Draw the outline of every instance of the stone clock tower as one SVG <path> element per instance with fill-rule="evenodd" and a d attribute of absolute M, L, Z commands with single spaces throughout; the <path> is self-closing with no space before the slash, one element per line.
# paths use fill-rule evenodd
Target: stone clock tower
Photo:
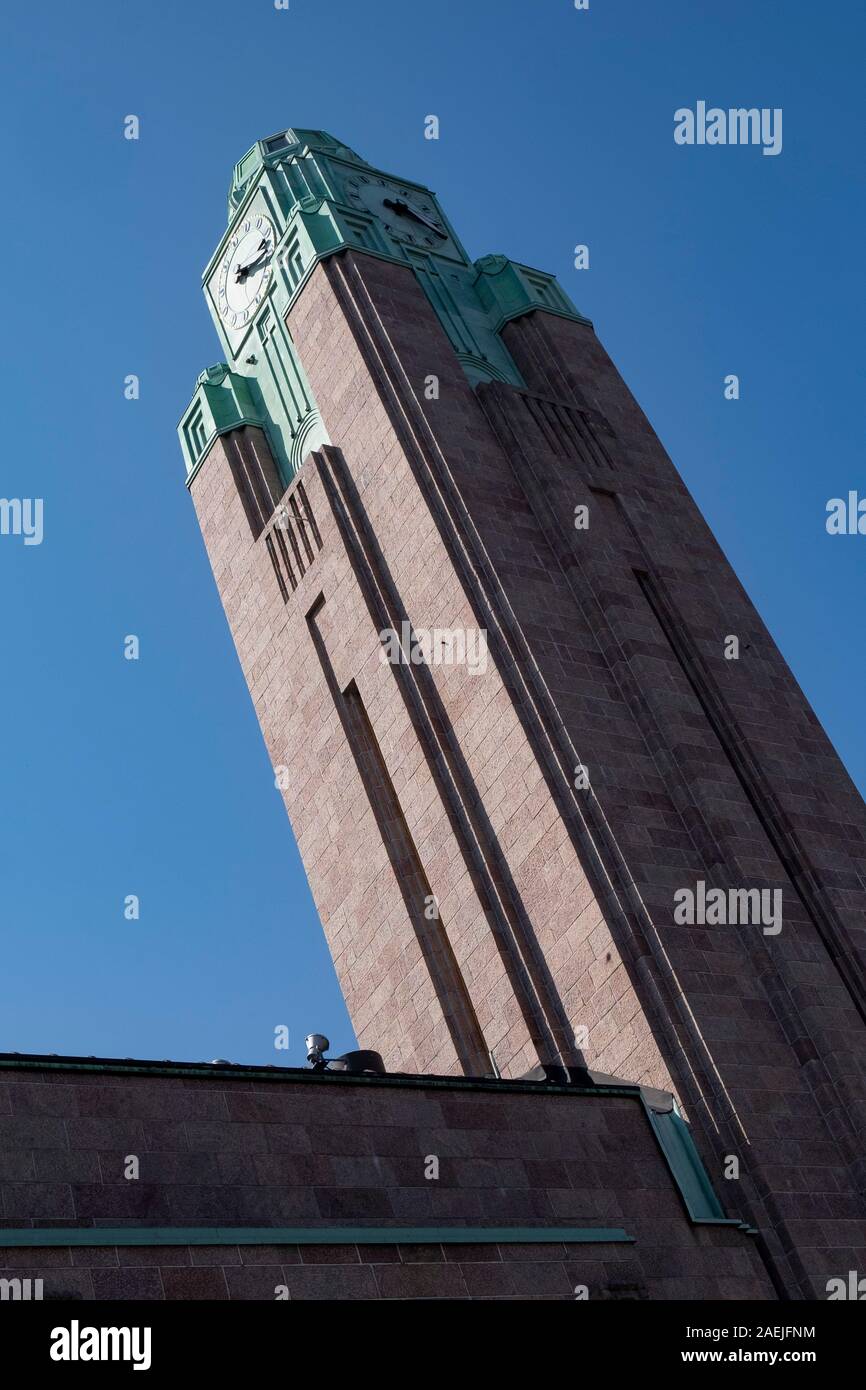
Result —
<path fill-rule="evenodd" d="M 189 486 L 219 590 L 360 1043 L 382 1052 L 389 1070 L 517 1077 L 540 1064 L 579 1067 L 674 1091 L 730 1213 L 757 1227 L 780 1294 L 803 1297 L 854 1266 L 865 1272 L 864 1205 L 866 1102 L 866 812 L 845 770 L 657 438 L 588 323 L 551 276 L 496 254 L 472 262 L 432 192 L 378 170 L 326 132 L 291 129 L 257 143 L 234 169 L 226 231 L 204 273 L 204 290 L 226 360 L 202 373 L 179 429 Z"/>

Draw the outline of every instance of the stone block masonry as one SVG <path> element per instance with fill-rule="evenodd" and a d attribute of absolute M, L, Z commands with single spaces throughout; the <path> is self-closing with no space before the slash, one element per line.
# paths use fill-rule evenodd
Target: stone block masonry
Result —
<path fill-rule="evenodd" d="M 294 132 L 289 177 L 324 168 L 333 220 L 281 304 L 280 318 L 322 431 L 285 478 L 269 454 L 268 425 L 247 413 L 190 457 L 190 489 L 211 564 L 344 993 L 361 1046 L 380 1051 L 390 1071 L 520 1078 L 538 1064 L 586 1067 L 676 1094 L 713 1185 L 737 1173 L 738 1212 L 756 1231 L 778 1296 L 824 1298 L 828 1279 L 866 1265 L 866 808 L 680 477 L 595 333 L 550 276 L 495 256 L 471 264 L 443 222 L 426 251 L 399 227 L 386 179 L 341 146 L 351 176 L 327 163 L 335 142 L 320 132 Z M 485 662 L 383 662 L 383 632 L 484 632 Z M 677 920 L 675 904 L 698 887 L 736 902 L 752 893 L 775 904 L 771 934 L 757 920 Z M 340 223 L 343 176 L 355 213 Z M 358 198 L 374 222 L 357 222 Z"/>
<path fill-rule="evenodd" d="M 43 1299 L 580 1299 L 774 1298 L 755 1240 L 736 1218 L 693 1219 L 688 1212 L 687 1172 L 677 1174 L 664 1156 L 642 1093 L 633 1086 L 566 1087 L 428 1077 L 358 1077 L 293 1070 L 5 1056 L 0 1059 L 0 1281 L 43 1279 Z"/>

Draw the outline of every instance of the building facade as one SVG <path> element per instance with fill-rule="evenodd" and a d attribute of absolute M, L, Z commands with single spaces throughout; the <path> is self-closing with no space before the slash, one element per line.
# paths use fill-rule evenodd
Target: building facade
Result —
<path fill-rule="evenodd" d="M 0 1301 L 211 1300 L 543 1299 L 587 1301 L 773 1299 L 774 1291 L 752 1230 L 724 1215 L 671 1098 L 626 1085 L 581 1086 L 452 1078 L 354 1075 L 310 1070 L 0 1054 Z"/>
<path fill-rule="evenodd" d="M 203 372 L 179 430 L 193 500 L 211 565 L 357 1035 L 396 1072 L 519 1079 L 537 1066 L 579 1067 L 673 1093 L 728 1213 L 756 1230 L 765 1268 L 778 1297 L 823 1297 L 827 1278 L 866 1264 L 864 1125 L 866 1121 L 866 812 L 849 777 L 672 464 L 594 332 L 552 276 L 494 254 L 472 262 L 435 196 L 420 184 L 379 171 L 324 131 L 291 130 L 257 143 L 234 170 L 227 228 L 203 276 L 225 361 Z"/>

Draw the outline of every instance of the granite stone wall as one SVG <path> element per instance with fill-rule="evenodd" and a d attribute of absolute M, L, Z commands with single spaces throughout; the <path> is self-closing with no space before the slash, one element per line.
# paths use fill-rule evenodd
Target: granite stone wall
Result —
<path fill-rule="evenodd" d="M 635 1087 L 617 1093 L 550 1090 L 519 1083 L 437 1082 L 434 1078 L 374 1079 L 271 1070 L 162 1067 L 155 1065 L 6 1059 L 0 1061 L 0 1280 L 43 1279 L 43 1299 L 508 1298 L 772 1299 L 774 1294 L 753 1238 L 737 1225 L 692 1223 Z M 507 1232 L 567 1231 L 582 1229 L 590 1242 L 509 1240 Z M 458 1244 L 435 1237 L 456 1227 L 497 1231 L 497 1241 Z M 64 1246 L 60 1234 L 67 1229 L 107 1232 L 104 1245 Z M 154 1244 L 123 1245 L 117 1228 L 160 1230 Z M 389 1244 L 366 1245 L 357 1228 L 394 1231 Z M 3 1230 L 24 1241 L 56 1237 L 56 1244 L 3 1246 Z M 308 1245 L 296 1238 L 311 1229 L 328 1230 L 328 1244 Z M 593 1230 L 623 1233 L 629 1242 L 591 1238 Z M 232 1230 L 247 1232 L 243 1243 L 232 1243 Z M 209 1230 L 221 1243 L 197 1243 Z M 268 1230 L 248 1242 L 252 1226 Z M 127 1177 L 135 1157 L 138 1177 Z"/>
<path fill-rule="evenodd" d="M 863 968 L 865 808 L 682 482 L 591 328 L 541 310 L 512 321 L 501 334 L 527 386 L 491 382 L 474 389 L 411 269 L 350 251 L 317 265 L 287 319 L 332 443 L 310 456 L 286 493 L 306 509 L 284 538 L 291 576 L 279 558 L 276 519 L 255 535 L 232 450 L 268 447 L 251 429 L 217 439 L 191 487 L 210 560 L 274 766 L 286 768 L 285 800 L 357 1035 L 398 1070 L 479 1074 L 492 1054 L 503 1075 L 517 1077 L 538 1061 L 575 1063 L 676 1092 L 714 1182 L 737 1160 L 744 1215 L 767 1236 L 777 1277 L 792 1296 L 820 1296 L 827 1278 L 866 1262 L 864 1135 L 866 1124 L 866 991 Z M 758 888 L 783 895 L 781 932 L 739 922 L 677 924 L 674 894 L 702 883 L 725 891 Z M 387 665 L 380 634 L 408 622 L 413 629 L 484 630 L 487 664 Z M 730 634 L 741 642 L 737 661 L 724 657 Z M 576 507 L 586 507 L 587 527 L 575 528 Z"/>

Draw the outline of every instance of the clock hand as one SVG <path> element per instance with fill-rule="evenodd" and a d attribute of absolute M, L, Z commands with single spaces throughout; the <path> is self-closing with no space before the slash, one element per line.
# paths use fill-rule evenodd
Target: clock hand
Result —
<path fill-rule="evenodd" d="M 438 226 L 403 200 L 384 199 L 384 205 L 399 213 L 410 217 L 429 228 L 442 238 L 447 238 L 447 234 L 442 231 Z"/>
<path fill-rule="evenodd" d="M 258 259 L 245 266 L 237 269 L 235 276 L 235 283 L 241 283 L 255 270 L 266 263 L 266 260 Z"/>
<path fill-rule="evenodd" d="M 253 271 L 267 264 L 267 258 L 261 259 L 261 258 L 243 267 L 239 267 L 235 276 L 235 283 L 243 283 Z"/>
<path fill-rule="evenodd" d="M 242 267 L 238 267 L 235 273 L 235 282 L 240 283 L 246 278 L 252 269 L 258 265 L 261 260 L 261 252 L 270 252 L 270 244 L 267 240 L 263 238 L 257 250 L 256 258 L 246 266 Z"/>
<path fill-rule="evenodd" d="M 408 203 L 401 199 L 394 200 L 390 199 L 384 199 L 384 206 L 389 207 L 400 214 L 408 216 L 432 229 L 433 225 L 423 215 L 418 212 Z"/>

